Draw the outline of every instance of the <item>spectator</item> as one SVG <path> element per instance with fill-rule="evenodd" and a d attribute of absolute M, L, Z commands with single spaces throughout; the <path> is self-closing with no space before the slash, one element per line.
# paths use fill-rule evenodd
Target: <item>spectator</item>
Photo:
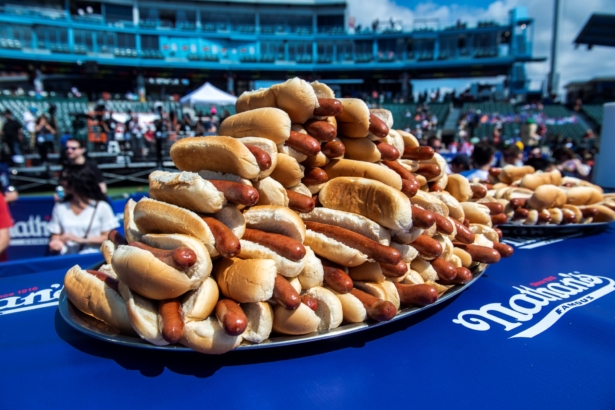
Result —
<path fill-rule="evenodd" d="M 6 120 L 2 129 L 4 143 L 7 144 L 13 162 L 23 162 L 23 159 L 21 149 L 21 142 L 23 139 L 22 126 L 17 120 L 13 118 L 11 111 L 7 109 L 4 114 Z M 16 158 L 16 156 L 20 157 L 22 158 Z"/>
<path fill-rule="evenodd" d="M 23 121 L 26 132 L 27 141 L 29 150 L 32 150 L 36 144 L 36 118 L 35 116 L 37 111 L 35 107 L 31 106 L 30 108 L 23 113 Z"/>
<path fill-rule="evenodd" d="M 502 155 L 501 164 L 502 167 L 507 165 L 522 166 L 523 164 L 523 153 L 519 147 L 515 143 L 505 148 Z"/>
<path fill-rule="evenodd" d="M 66 176 L 68 172 L 73 171 L 79 167 L 88 169 L 95 177 L 95 181 L 104 195 L 107 191 L 107 187 L 102 174 L 95 162 L 85 157 L 86 150 L 81 140 L 71 138 L 66 141 L 66 156 L 67 160 L 64 165 L 62 175 Z"/>
<path fill-rule="evenodd" d="M 48 227 L 51 234 L 49 245 L 50 250 L 62 254 L 91 253 L 99 251 L 100 245 L 107 237 L 109 232 L 119 226 L 112 209 L 96 181 L 97 177 L 92 168 L 81 166 L 71 166 L 64 172 L 61 182 L 66 196 L 64 200 L 55 204 Z"/>
<path fill-rule="evenodd" d="M 578 159 L 572 150 L 567 147 L 560 147 L 554 151 L 553 155 L 555 159 L 556 165 L 555 167 L 560 170 L 564 176 L 568 176 L 586 179 L 591 171 L 591 166 L 582 163 L 580 159 Z"/>
<path fill-rule="evenodd" d="M 41 162 L 46 166 L 48 159 L 48 154 L 54 152 L 54 145 L 56 130 L 49 122 L 49 120 L 46 115 L 43 114 L 37 119 L 35 131 L 37 136 L 37 146 Z"/>
<path fill-rule="evenodd" d="M 436 136 L 432 136 L 427 139 L 427 146 L 433 148 L 434 152 L 439 153 L 442 148 L 442 143 L 440 139 Z"/>
<path fill-rule="evenodd" d="M 452 173 L 461 173 L 467 171 L 471 169 L 471 163 L 470 159 L 467 155 L 463 154 L 458 154 L 451 160 L 450 165 L 450 169 Z"/>
<path fill-rule="evenodd" d="M 527 158 L 529 159 L 525 162 L 525 166 L 526 165 L 532 166 L 536 171 L 550 172 L 549 171 L 553 170 L 553 163 L 547 159 L 539 157 L 533 157 L 531 158 Z"/>
<path fill-rule="evenodd" d="M 130 142 L 133 153 L 138 157 L 141 158 L 145 156 L 145 151 L 144 138 L 142 130 L 139 124 L 139 120 L 137 115 L 132 113 L 129 109 L 128 113 L 129 117 L 125 123 L 125 130 L 127 137 Z"/>
<path fill-rule="evenodd" d="M 168 140 L 169 132 L 169 121 L 167 116 L 164 111 L 162 106 L 158 106 L 158 118 L 154 121 L 155 131 L 156 153 L 157 163 L 159 168 L 162 168 L 163 164 L 163 143 Z"/>
<path fill-rule="evenodd" d="M 471 181 L 477 179 L 481 181 L 488 181 L 488 172 L 493 163 L 495 155 L 495 148 L 487 142 L 480 142 L 475 145 L 471 158 L 474 169 L 462 172 L 461 175 L 462 175 Z"/>
<path fill-rule="evenodd" d="M 0 195 L 0 262 L 4 262 L 8 260 L 7 253 L 6 251 L 9 245 L 10 241 L 10 235 L 9 228 L 13 225 L 13 221 L 6 201 L 3 195 Z"/>
<path fill-rule="evenodd" d="M 185 133 L 188 134 L 193 130 L 194 126 L 191 118 L 189 112 L 184 112 L 180 124 L 180 130 Z"/>

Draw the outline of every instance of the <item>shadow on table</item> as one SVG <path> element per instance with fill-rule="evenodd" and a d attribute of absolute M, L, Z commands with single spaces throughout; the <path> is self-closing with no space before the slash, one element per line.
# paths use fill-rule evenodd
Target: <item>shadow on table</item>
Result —
<path fill-rule="evenodd" d="M 213 376 L 221 367 L 272 362 L 317 355 L 348 348 L 360 348 L 372 341 L 407 329 L 424 320 L 428 319 L 446 307 L 459 296 L 458 295 L 427 310 L 397 321 L 379 327 L 366 329 L 355 333 L 324 340 L 289 346 L 245 351 L 234 351 L 219 356 L 202 354 L 190 351 L 166 351 L 143 349 L 118 345 L 92 338 L 79 332 L 68 325 L 57 310 L 55 317 L 55 328 L 59 337 L 78 350 L 84 353 L 106 359 L 111 359 L 127 370 L 138 370 L 146 377 L 156 377 L 163 373 L 165 368 L 176 373 L 204 378 Z"/>

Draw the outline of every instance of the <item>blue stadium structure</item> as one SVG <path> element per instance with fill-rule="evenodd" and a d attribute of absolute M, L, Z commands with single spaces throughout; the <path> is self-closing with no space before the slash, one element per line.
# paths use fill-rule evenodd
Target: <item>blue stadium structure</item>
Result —
<path fill-rule="evenodd" d="M 416 21 L 410 26 L 394 20 L 373 24 L 369 27 L 353 26 L 345 0 L 266 0 L 188 1 L 180 2 L 120 0 L 108 2 L 73 0 L 4 0 L 0 12 L 0 71 L 22 71 L 45 79 L 45 88 L 58 89 L 74 86 L 87 90 L 104 82 L 105 91 L 126 92 L 126 84 L 148 87 L 148 78 L 172 78 L 165 84 L 172 92 L 183 93 L 208 81 L 237 95 L 261 83 L 299 76 L 308 79 L 325 79 L 344 93 L 369 90 L 390 91 L 406 97 L 411 93 L 410 80 L 507 75 L 510 94 L 525 94 L 528 89 L 524 63 L 545 60 L 532 55 L 533 21 L 522 6 L 511 10 L 507 22 L 484 21 L 472 26 L 461 22 L 449 27 L 440 27 L 437 21 Z"/>

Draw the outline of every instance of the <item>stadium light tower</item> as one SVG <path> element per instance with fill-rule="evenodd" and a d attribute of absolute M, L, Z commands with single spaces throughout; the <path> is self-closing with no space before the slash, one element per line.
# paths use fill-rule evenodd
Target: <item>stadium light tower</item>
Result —
<path fill-rule="evenodd" d="M 559 6 L 560 0 L 554 0 L 554 10 L 553 27 L 553 31 L 551 49 L 550 71 L 549 75 L 548 84 L 548 90 L 549 96 L 553 95 L 558 93 L 558 77 L 559 77 L 556 71 L 557 65 L 557 51 L 558 37 L 559 15 Z"/>

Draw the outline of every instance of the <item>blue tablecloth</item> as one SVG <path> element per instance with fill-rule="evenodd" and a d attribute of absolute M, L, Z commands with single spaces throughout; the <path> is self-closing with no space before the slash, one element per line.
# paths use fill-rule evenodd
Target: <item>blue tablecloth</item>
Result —
<path fill-rule="evenodd" d="M 283 348 L 232 353 L 217 357 L 188 353 L 159 352 L 119 346 L 89 338 L 69 327 L 60 317 L 56 305 L 65 269 L 0 278 L 0 355 L 2 366 L 0 385 L 1 408 L 38 408 L 42 406 L 68 408 L 171 408 L 188 405 L 197 408 L 362 408 L 512 408 L 516 409 L 613 408 L 615 401 L 615 276 L 612 253 L 615 248 L 615 233 L 608 232 L 593 236 L 569 238 L 558 242 L 540 241 L 518 242 L 515 256 L 489 268 L 483 277 L 459 296 L 420 315 L 376 329 L 331 340 Z"/>

